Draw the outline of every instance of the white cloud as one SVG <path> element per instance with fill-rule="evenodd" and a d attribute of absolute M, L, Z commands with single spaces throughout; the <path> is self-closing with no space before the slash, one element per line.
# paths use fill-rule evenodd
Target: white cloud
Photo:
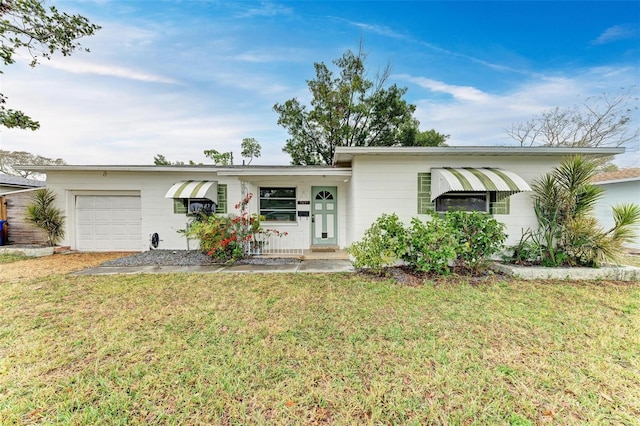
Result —
<path fill-rule="evenodd" d="M 417 97 L 413 102 L 417 105 L 416 116 L 420 121 L 422 130 L 433 128 L 441 133 L 450 134 L 449 145 L 477 146 L 482 145 L 513 145 L 518 144 L 507 135 L 505 129 L 510 128 L 513 123 L 526 122 L 543 111 L 555 107 L 567 107 L 582 103 L 590 96 L 598 96 L 603 93 L 616 94 L 621 86 L 631 87 L 637 79 L 634 70 L 623 68 L 594 68 L 579 72 L 571 77 L 551 76 L 530 80 L 505 93 L 487 93 L 471 87 L 459 87 L 421 77 L 403 77 L 406 81 L 411 81 L 430 91 L 449 94 L 453 97 L 447 101 L 435 100 L 427 94 Z M 639 140 L 628 145 L 626 154 L 616 159 L 621 166 L 640 166 Z M 637 112 L 633 122 L 638 126 L 640 116 Z"/>
<path fill-rule="evenodd" d="M 252 7 L 244 11 L 240 15 L 240 17 L 271 17 L 283 15 L 289 15 L 292 13 L 292 9 L 288 7 L 270 2 L 260 2 L 258 7 Z"/>
<path fill-rule="evenodd" d="M 451 85 L 438 81 L 423 77 L 413 77 L 406 74 L 401 74 L 392 76 L 393 78 L 410 82 L 434 92 L 444 93 L 450 95 L 456 99 L 464 101 L 485 102 L 489 99 L 489 95 L 476 88 L 468 86 L 461 86 Z"/>
<path fill-rule="evenodd" d="M 351 25 L 355 26 L 363 31 L 381 35 L 398 39 L 409 39 L 406 35 L 400 33 L 387 26 L 370 24 L 359 22 L 351 21 L 347 21 L 341 18 L 333 18 L 339 20 L 344 21 Z"/>
<path fill-rule="evenodd" d="M 638 33 L 638 26 L 630 24 L 625 24 L 623 25 L 616 25 L 608 28 L 596 39 L 592 41 L 592 44 L 597 45 L 601 45 L 610 43 L 621 40 L 628 39 L 635 37 Z"/>
<path fill-rule="evenodd" d="M 43 62 L 41 65 L 76 74 L 91 74 L 115 77 L 140 81 L 157 83 L 174 84 L 179 84 L 176 80 L 156 74 L 149 73 L 115 65 L 108 65 L 75 58 L 66 58 L 60 59 L 56 58 L 49 61 Z"/>

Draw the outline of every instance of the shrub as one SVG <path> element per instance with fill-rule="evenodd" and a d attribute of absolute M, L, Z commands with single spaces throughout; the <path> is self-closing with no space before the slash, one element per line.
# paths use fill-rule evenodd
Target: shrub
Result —
<path fill-rule="evenodd" d="M 444 274 L 449 273 L 451 265 L 455 265 L 467 271 L 478 273 L 485 267 L 489 258 L 500 251 L 506 238 L 503 225 L 488 215 L 475 212 L 451 211 L 442 216 L 432 212 L 430 220 L 424 221 L 417 218 L 412 219 L 409 227 L 405 227 L 395 214 L 390 215 L 382 214 L 365 233 L 362 240 L 347 247 L 347 251 L 354 258 L 353 263 L 356 268 L 368 268 L 378 273 L 385 267 L 391 266 L 402 259 L 414 271 Z"/>
<path fill-rule="evenodd" d="M 413 270 L 424 272 L 433 272 L 441 274 L 446 274 L 450 272 L 450 268 L 449 264 L 456 258 L 456 251 L 458 247 L 458 243 L 456 239 L 455 232 L 448 222 L 440 218 L 437 214 L 433 214 L 431 220 L 424 222 L 417 218 L 411 219 L 411 225 L 408 230 L 408 249 L 404 259 Z"/>
<path fill-rule="evenodd" d="M 452 211 L 445 212 L 444 219 L 454 231 L 457 239 L 456 254 L 456 266 L 474 273 L 478 273 L 485 269 L 490 258 L 501 251 L 507 236 L 504 232 L 505 225 L 499 222 L 488 214 L 479 212 L 467 212 L 458 210 Z"/>
<path fill-rule="evenodd" d="M 209 215 L 206 220 L 201 220 L 192 222 L 187 233 L 189 237 L 200 239 L 200 250 L 212 257 L 214 261 L 221 262 L 234 261 L 244 257 L 243 241 L 247 236 L 240 223 L 240 216 L 235 217 L 218 215 Z"/>
<path fill-rule="evenodd" d="M 45 232 L 47 236 L 47 241 L 50 246 L 56 245 L 64 236 L 64 229 L 65 217 L 62 213 L 62 211 L 54 206 L 56 198 L 55 193 L 48 188 L 44 188 L 35 191 L 31 197 L 31 203 L 27 205 L 25 217 L 27 221 Z"/>
<path fill-rule="evenodd" d="M 231 214 L 227 216 L 219 215 L 200 215 L 190 223 L 186 231 L 179 231 L 185 233 L 187 237 L 199 239 L 200 245 L 200 250 L 206 253 L 217 262 L 233 262 L 254 253 L 257 247 L 264 245 L 270 235 L 287 236 L 287 232 L 280 232 L 276 230 L 264 229 L 261 226 L 262 217 L 256 214 L 249 215 L 246 211 L 246 207 L 252 197 L 250 193 L 235 207 L 241 209 L 240 214 Z"/>
<path fill-rule="evenodd" d="M 365 232 L 362 240 L 352 244 L 345 249 L 353 258 L 353 265 L 357 268 L 370 268 L 373 272 L 380 273 L 384 267 L 391 266 L 404 257 L 407 249 L 406 242 L 406 229 L 396 214 L 387 215 L 383 213 Z"/>

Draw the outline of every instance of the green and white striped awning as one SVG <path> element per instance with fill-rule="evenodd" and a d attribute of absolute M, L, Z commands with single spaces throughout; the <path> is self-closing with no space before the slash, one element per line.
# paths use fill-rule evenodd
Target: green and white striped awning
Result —
<path fill-rule="evenodd" d="M 218 200 L 217 196 L 218 192 L 216 181 L 193 181 L 184 181 L 174 184 L 165 195 L 165 198 L 192 199 L 208 199 L 215 202 L 217 204 Z"/>
<path fill-rule="evenodd" d="M 513 194 L 518 192 L 531 191 L 530 187 L 525 180 L 513 172 L 505 170 L 493 168 L 431 168 L 431 202 L 442 194 L 450 192 L 477 192 L 487 191 Z"/>

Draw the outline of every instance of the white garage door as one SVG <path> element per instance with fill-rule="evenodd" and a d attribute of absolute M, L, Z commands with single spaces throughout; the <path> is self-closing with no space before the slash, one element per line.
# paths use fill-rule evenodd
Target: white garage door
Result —
<path fill-rule="evenodd" d="M 141 202 L 139 196 L 76 196 L 76 227 L 77 249 L 83 251 L 140 251 L 142 246 L 141 239 Z"/>

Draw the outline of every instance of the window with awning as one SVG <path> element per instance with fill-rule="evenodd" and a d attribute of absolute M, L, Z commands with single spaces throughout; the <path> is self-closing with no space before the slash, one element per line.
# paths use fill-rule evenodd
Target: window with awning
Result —
<path fill-rule="evenodd" d="M 176 183 L 169 189 L 165 195 L 165 198 L 197 199 L 207 199 L 217 203 L 218 201 L 218 186 L 217 181 L 196 181 L 190 180 Z"/>
<path fill-rule="evenodd" d="M 526 181 L 515 173 L 510 171 L 494 168 L 431 168 L 431 202 L 444 194 L 451 193 L 481 193 L 492 192 L 499 193 L 501 197 L 506 196 L 525 191 L 531 191 L 530 187 Z"/>
<path fill-rule="evenodd" d="M 190 180 L 176 183 L 165 193 L 165 198 L 170 198 L 174 199 L 174 212 L 179 212 L 191 214 L 199 212 L 209 214 L 216 212 L 216 208 L 218 204 L 218 185 L 216 181 L 196 181 Z M 180 203 L 177 208 L 175 202 Z"/>

